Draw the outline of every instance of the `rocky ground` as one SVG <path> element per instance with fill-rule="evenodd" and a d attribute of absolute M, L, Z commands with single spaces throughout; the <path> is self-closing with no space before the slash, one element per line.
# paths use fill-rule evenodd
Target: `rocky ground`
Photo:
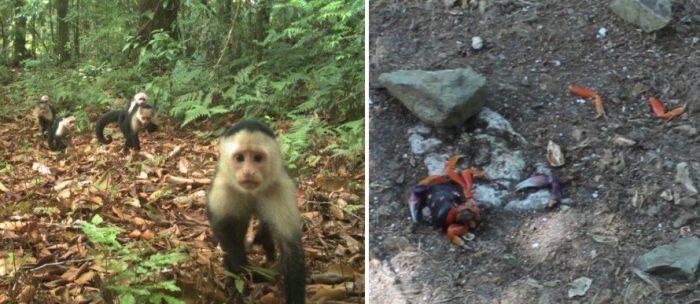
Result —
<path fill-rule="evenodd" d="M 457 1 L 456 6 L 446 8 L 447 1 L 377 1 L 369 1 L 370 87 L 370 216 L 368 283 L 371 287 L 370 303 L 700 303 L 700 282 L 695 278 L 671 279 L 646 274 L 632 266 L 638 257 L 657 247 L 700 234 L 697 191 L 691 191 L 700 186 L 700 148 L 698 135 L 700 106 L 700 1 L 672 1 L 672 19 L 664 29 L 648 33 L 611 12 L 610 1 L 501 0 Z M 455 153 L 468 156 L 459 166 L 471 165 L 490 169 L 489 179 L 477 179 L 476 197 L 489 207 L 469 249 L 456 248 L 440 232 L 426 225 L 412 227 L 405 199 L 413 185 L 431 172 L 439 171 L 444 160 Z M 442 70 L 469 66 L 487 79 L 487 110 L 494 115 L 481 114 L 456 127 L 432 128 L 424 124 L 377 83 L 380 74 L 403 69 Z M 504 208 L 512 203 L 537 198 L 538 191 L 513 192 L 513 185 L 531 174 L 549 171 L 563 182 L 563 204 L 555 209 Z M 603 97 L 606 116 L 596 120 L 592 103 L 570 94 L 566 88 L 572 84 L 595 89 Z M 648 97 L 656 96 L 670 109 L 687 103 L 687 112 L 669 122 L 655 118 L 648 104 Z M 554 169 L 546 163 L 546 147 L 550 140 L 563 147 L 566 164 Z M 494 117 L 507 120 L 513 132 L 488 127 Z M 499 156 L 522 160 L 523 166 L 498 167 Z M 474 35 L 483 38 L 484 46 L 479 51 L 470 47 Z M 620 136 L 635 142 L 631 145 L 619 140 Z"/>

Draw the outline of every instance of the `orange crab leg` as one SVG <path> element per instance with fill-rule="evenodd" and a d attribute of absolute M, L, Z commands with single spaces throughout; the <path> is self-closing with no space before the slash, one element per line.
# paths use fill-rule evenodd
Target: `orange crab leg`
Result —
<path fill-rule="evenodd" d="M 463 225 L 457 224 L 453 224 L 447 227 L 447 235 L 450 240 L 455 244 L 459 246 L 464 246 L 464 241 L 460 237 L 468 233 L 468 228 Z"/>
<path fill-rule="evenodd" d="M 485 176 L 485 174 L 482 170 L 475 168 L 472 167 L 467 169 L 462 172 L 462 179 L 463 179 L 465 183 L 464 190 L 464 194 L 466 199 L 473 199 L 473 194 L 471 190 L 473 186 L 473 177 L 481 177 Z"/>
<path fill-rule="evenodd" d="M 569 90 L 572 94 L 583 97 L 588 98 L 594 98 L 595 109 L 597 114 L 595 118 L 598 118 L 605 115 L 605 111 L 604 110 L 602 97 L 595 91 L 591 89 L 583 87 L 575 86 L 569 86 Z"/>
<path fill-rule="evenodd" d="M 602 98 L 598 95 L 594 95 L 596 96 L 593 96 L 594 100 L 595 108 L 597 114 L 595 118 L 598 118 L 605 115 Z"/>
<path fill-rule="evenodd" d="M 686 105 L 679 107 L 667 112 L 665 111 L 664 107 L 659 100 L 653 97 L 650 97 L 649 102 L 656 117 L 666 120 L 669 120 L 683 113 L 686 107 Z"/>
<path fill-rule="evenodd" d="M 462 156 L 457 155 L 459 156 L 455 156 L 451 157 L 445 165 L 445 170 L 446 174 L 450 177 L 450 179 L 458 184 L 464 189 L 467 185 L 465 180 L 459 175 L 454 171 L 454 167 L 459 160 Z"/>
<path fill-rule="evenodd" d="M 665 113 L 663 114 L 661 118 L 667 120 L 669 120 L 675 117 L 680 115 L 685 111 L 686 105 L 683 105 Z"/>
<path fill-rule="evenodd" d="M 665 114 L 665 110 L 664 107 L 659 100 L 658 100 L 654 97 L 650 97 L 649 100 L 650 105 L 656 117 L 660 117 L 659 118 Z"/>
<path fill-rule="evenodd" d="M 418 185 L 421 185 L 425 186 L 429 185 L 434 184 L 446 183 L 448 180 L 443 176 L 429 176 L 419 181 Z"/>
<path fill-rule="evenodd" d="M 598 93 L 590 89 L 583 87 L 576 86 L 570 85 L 569 90 L 572 94 L 587 98 L 596 96 Z"/>

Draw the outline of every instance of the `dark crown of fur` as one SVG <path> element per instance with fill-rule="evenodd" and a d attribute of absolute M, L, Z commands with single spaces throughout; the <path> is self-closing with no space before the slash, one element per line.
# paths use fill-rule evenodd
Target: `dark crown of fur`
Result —
<path fill-rule="evenodd" d="M 223 137 L 228 137 L 233 135 L 241 131 L 246 130 L 253 132 L 257 131 L 262 133 L 274 139 L 275 137 L 275 133 L 268 126 L 261 122 L 257 120 L 250 119 L 246 119 L 240 121 L 231 127 L 224 133 Z"/>
<path fill-rule="evenodd" d="M 151 104 L 147 103 L 140 103 L 142 104 L 137 104 L 134 106 L 134 110 L 141 109 L 154 109 L 154 108 Z"/>

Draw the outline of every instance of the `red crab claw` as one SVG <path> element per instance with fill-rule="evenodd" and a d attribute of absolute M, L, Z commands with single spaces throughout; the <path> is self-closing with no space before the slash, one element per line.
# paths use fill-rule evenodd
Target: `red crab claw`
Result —
<path fill-rule="evenodd" d="M 447 229 L 447 235 L 450 240 L 456 245 L 461 246 L 465 246 L 464 239 L 463 241 L 462 236 L 466 235 L 468 231 L 468 228 L 462 224 L 451 224 Z"/>
<path fill-rule="evenodd" d="M 545 175 L 537 175 L 529 178 L 523 181 L 516 185 L 515 190 L 518 191 L 528 188 L 533 188 L 550 187 L 550 199 L 548 203 L 548 207 L 552 207 L 559 203 L 561 196 L 561 186 L 558 180 L 556 180 L 553 176 Z"/>
<path fill-rule="evenodd" d="M 412 190 L 408 202 L 412 220 L 414 223 L 418 223 L 422 217 L 421 213 L 425 203 L 426 195 L 429 189 L 429 186 L 423 185 L 416 185 Z"/>

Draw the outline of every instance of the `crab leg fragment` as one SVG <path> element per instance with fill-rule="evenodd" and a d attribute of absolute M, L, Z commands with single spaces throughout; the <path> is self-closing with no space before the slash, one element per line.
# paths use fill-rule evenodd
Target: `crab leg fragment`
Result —
<path fill-rule="evenodd" d="M 686 105 L 679 107 L 667 112 L 665 111 L 664 107 L 659 100 L 654 97 L 650 97 L 649 102 L 656 117 L 661 119 L 668 120 L 680 115 L 685 111 Z"/>
<path fill-rule="evenodd" d="M 605 115 L 605 111 L 604 110 L 602 97 L 598 93 L 591 89 L 583 87 L 575 86 L 569 86 L 569 90 L 572 94 L 586 98 L 594 98 L 595 109 L 597 114 L 595 118 L 598 118 Z"/>
<path fill-rule="evenodd" d="M 552 176 L 548 175 L 537 175 L 529 178 L 523 181 L 516 185 L 515 191 L 519 191 L 528 188 L 533 188 L 550 187 L 550 198 L 548 203 L 548 207 L 553 207 L 558 204 L 561 199 L 561 186 L 558 180 Z"/>

